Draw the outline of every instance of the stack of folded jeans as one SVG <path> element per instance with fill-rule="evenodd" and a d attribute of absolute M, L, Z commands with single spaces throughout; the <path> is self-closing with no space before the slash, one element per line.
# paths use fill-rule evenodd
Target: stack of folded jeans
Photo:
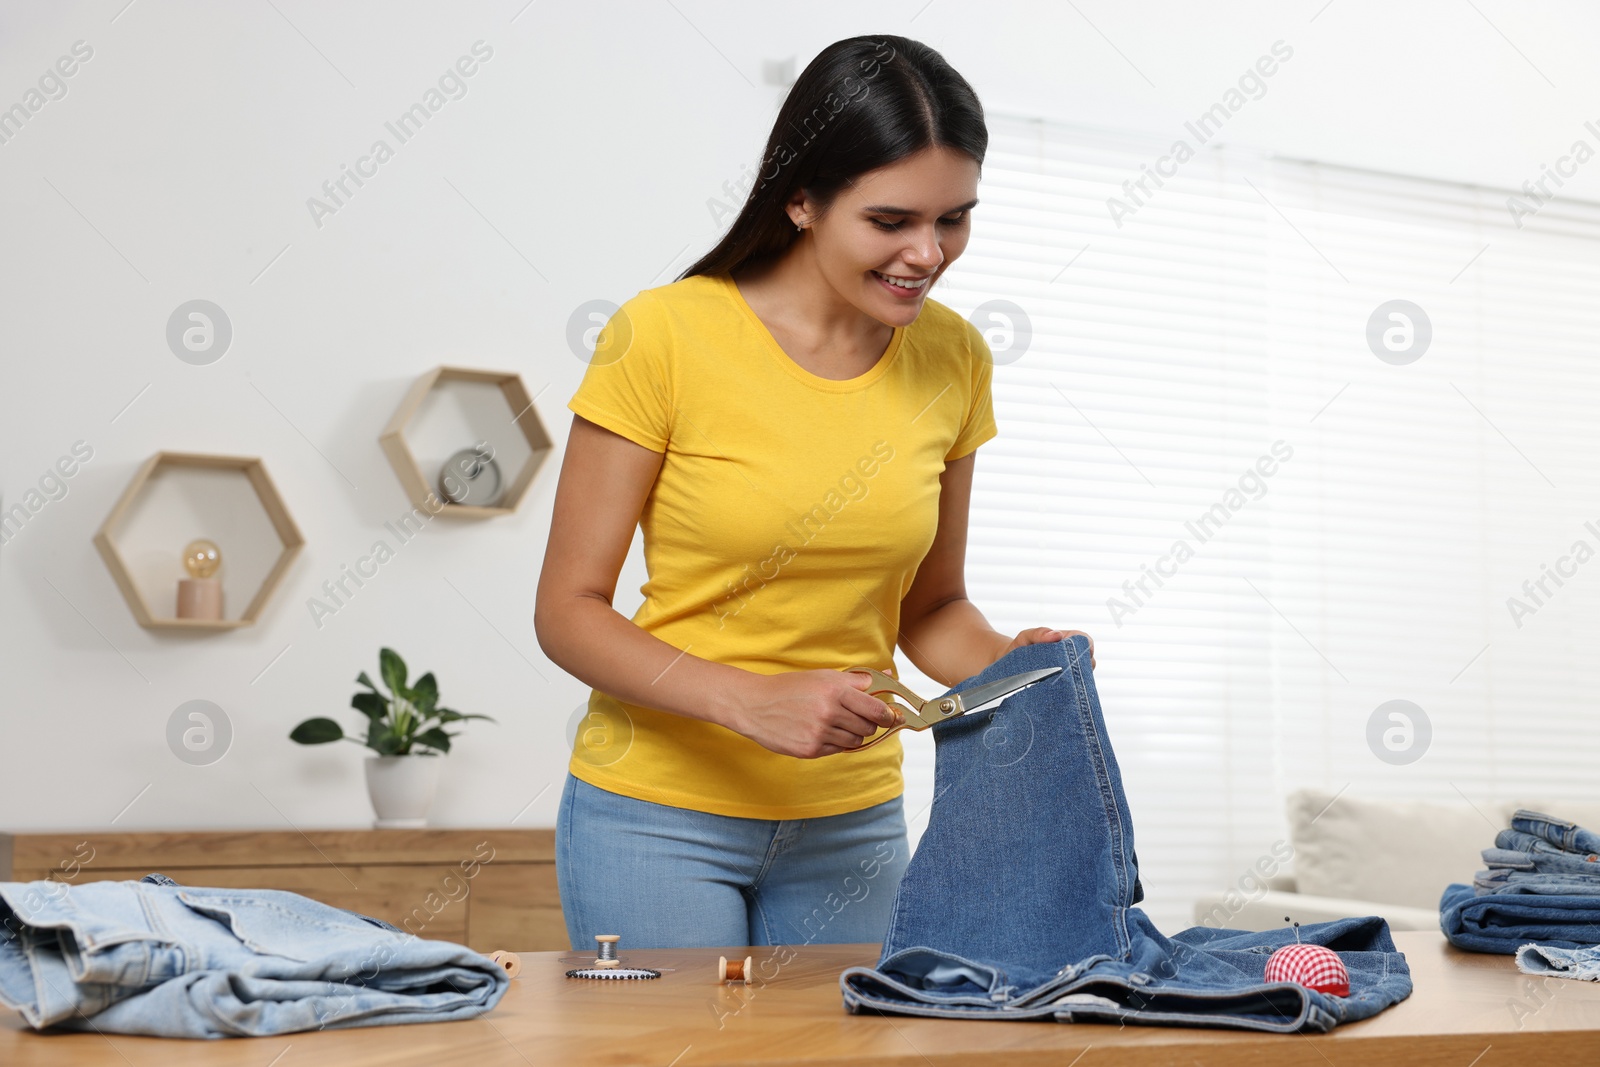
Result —
<path fill-rule="evenodd" d="M 978 1019 L 1043 1019 L 1236 1028 L 1278 1032 L 1321 1031 L 1374 1014 L 1410 995 L 1411 975 L 1382 918 L 1369 916 L 1301 926 L 1299 939 L 1335 950 L 1349 971 L 1350 996 L 1342 997 L 1264 978 L 1272 950 L 1296 940 L 1293 930 L 1248 932 L 1196 927 L 1167 938 L 1135 904 L 1142 898 L 1128 806 L 1093 682 L 1087 639 L 1077 636 L 1018 648 L 944 695 L 1025 671 L 1055 666 L 1063 671 L 1008 698 L 993 711 L 970 713 L 936 725 L 935 797 L 927 829 L 899 887 L 877 967 L 850 967 L 840 977 L 848 1011 Z"/>
<path fill-rule="evenodd" d="M 1441 928 L 1452 945 L 1472 951 L 1512 954 L 1527 944 L 1566 950 L 1587 950 L 1590 960 L 1600 960 L 1600 834 L 1542 813 L 1519 808 L 1509 828 L 1499 831 L 1492 847 L 1482 851 L 1486 869 L 1477 872 L 1472 885 L 1454 884 L 1445 889 L 1440 905 Z"/>
<path fill-rule="evenodd" d="M 105 881 L 73 885 L 56 881 L 0 882 L 0 1004 L 20 1012 L 29 1026 L 175 1037 L 263 1036 L 301 1031 L 471 1018 L 493 1009 L 510 985 L 508 975 L 494 962 L 459 944 L 417 938 L 388 924 L 281 890 L 185 887 L 157 874 L 138 881 Z"/>

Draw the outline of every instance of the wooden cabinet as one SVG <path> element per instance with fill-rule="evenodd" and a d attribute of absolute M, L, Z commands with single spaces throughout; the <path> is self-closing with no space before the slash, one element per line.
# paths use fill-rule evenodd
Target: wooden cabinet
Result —
<path fill-rule="evenodd" d="M 568 947 L 555 876 L 553 829 L 427 829 L 423 830 L 108 832 L 0 834 L 0 881 L 57 880 L 77 884 L 90 881 L 136 879 L 156 871 L 187 885 L 290 890 L 319 901 L 388 921 L 420 937 L 456 941 L 481 952 L 563 950 Z"/>

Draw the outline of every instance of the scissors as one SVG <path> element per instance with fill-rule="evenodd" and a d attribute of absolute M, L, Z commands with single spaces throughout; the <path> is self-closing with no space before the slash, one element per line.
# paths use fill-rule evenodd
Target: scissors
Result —
<path fill-rule="evenodd" d="M 1058 666 L 1030 671 L 989 682 L 955 694 L 929 701 L 923 700 L 890 675 L 869 667 L 851 667 L 848 671 L 864 673 L 871 677 L 872 683 L 865 691 L 883 701 L 902 715 L 904 723 L 892 727 L 881 728 L 864 740 L 858 748 L 848 751 L 859 751 L 874 745 L 900 729 L 925 730 L 939 723 L 968 713 L 986 710 L 1019 691 L 1060 672 L 1064 669 Z M 901 697 L 912 706 L 907 706 L 895 700 L 895 696 Z"/>

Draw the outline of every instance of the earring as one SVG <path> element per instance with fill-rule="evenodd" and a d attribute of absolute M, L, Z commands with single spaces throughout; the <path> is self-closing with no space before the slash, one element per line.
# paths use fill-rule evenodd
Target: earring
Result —
<path fill-rule="evenodd" d="M 804 228 L 801 224 L 796 224 L 796 232 L 801 232 Z"/>

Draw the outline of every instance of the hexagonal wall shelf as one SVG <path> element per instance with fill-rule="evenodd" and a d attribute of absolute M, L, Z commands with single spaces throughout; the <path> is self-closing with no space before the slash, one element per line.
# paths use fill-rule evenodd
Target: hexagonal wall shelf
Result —
<path fill-rule="evenodd" d="M 422 375 L 412 386 L 378 439 L 411 502 L 433 514 L 470 518 L 483 518 L 511 514 L 516 510 L 553 446 L 521 379 L 516 373 L 440 366 Z M 454 454 L 487 441 L 505 485 L 492 505 L 453 503 L 434 481 Z"/>
<path fill-rule="evenodd" d="M 140 625 L 152 629 L 206 631 L 233 629 L 253 624 L 305 542 L 259 458 L 164 452 L 153 455 L 138 471 L 94 537 L 94 543 Z M 225 618 L 218 620 L 182 618 L 152 610 L 152 604 L 175 604 L 184 546 L 198 537 L 212 540 L 221 547 Z M 226 609 L 242 590 L 253 591 L 243 612 L 229 616 Z"/>

